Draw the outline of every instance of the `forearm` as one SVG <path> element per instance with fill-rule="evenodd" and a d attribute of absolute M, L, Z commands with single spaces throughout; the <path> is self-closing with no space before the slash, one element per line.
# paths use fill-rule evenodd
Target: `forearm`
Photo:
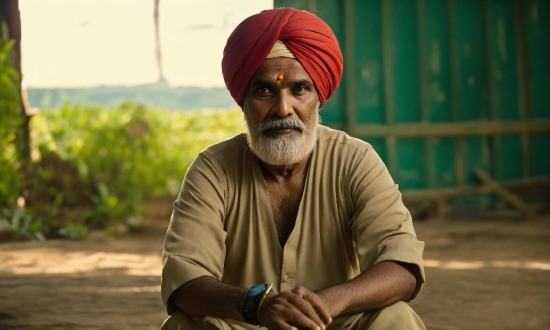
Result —
<path fill-rule="evenodd" d="M 318 293 L 325 301 L 329 307 L 332 316 L 349 314 L 386 307 L 398 301 L 408 300 L 414 291 L 416 284 L 416 279 L 412 272 L 403 266 L 395 262 L 388 261 L 377 264 L 364 272 L 352 280 L 339 285 L 321 290 Z"/>
<path fill-rule="evenodd" d="M 247 291 L 245 288 L 234 287 L 223 283 L 210 276 L 202 276 L 186 283 L 179 288 L 172 294 L 172 298 L 176 306 L 190 316 L 195 317 L 215 316 L 219 317 L 230 318 L 243 321 L 242 312 L 242 301 Z"/>

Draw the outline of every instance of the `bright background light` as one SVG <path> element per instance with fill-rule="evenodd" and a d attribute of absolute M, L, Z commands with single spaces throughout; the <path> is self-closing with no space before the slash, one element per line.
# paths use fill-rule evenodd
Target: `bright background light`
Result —
<path fill-rule="evenodd" d="M 132 85 L 154 83 L 158 76 L 154 48 L 153 0 L 19 0 L 22 20 L 22 55 L 24 79 L 26 87 L 88 87 L 100 85 Z M 221 71 L 221 58 L 226 39 L 239 22 L 251 15 L 273 6 L 273 0 L 160 0 L 160 29 L 164 74 L 171 86 L 189 86 L 212 87 L 224 86 Z"/>

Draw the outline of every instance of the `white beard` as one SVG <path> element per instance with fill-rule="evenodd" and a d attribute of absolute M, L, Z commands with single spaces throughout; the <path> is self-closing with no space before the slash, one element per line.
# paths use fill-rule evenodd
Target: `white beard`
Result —
<path fill-rule="evenodd" d="M 295 164 L 307 158 L 311 153 L 315 147 L 317 140 L 317 131 L 320 123 L 319 108 L 319 102 L 311 111 L 306 124 L 296 117 L 271 117 L 260 123 L 255 123 L 245 102 L 243 107 L 244 119 L 247 128 L 246 135 L 248 146 L 256 156 L 266 163 L 277 166 Z M 269 135 L 264 132 L 274 128 L 292 128 L 298 130 L 298 135 Z"/>

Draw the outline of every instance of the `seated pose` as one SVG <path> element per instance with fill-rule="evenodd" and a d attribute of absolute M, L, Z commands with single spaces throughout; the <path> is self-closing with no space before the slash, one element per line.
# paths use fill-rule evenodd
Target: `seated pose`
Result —
<path fill-rule="evenodd" d="M 244 113 L 246 132 L 210 147 L 199 154 L 186 173 L 180 194 L 176 200 L 163 251 L 162 296 L 169 316 L 161 329 L 258 329 L 258 325 L 270 329 L 425 329 L 422 321 L 406 303 L 416 296 L 424 282 L 422 259 L 423 243 L 416 239 L 410 214 L 403 204 L 401 196 L 385 165 L 369 144 L 336 130 L 320 125 L 319 111 L 338 86 L 342 76 L 343 59 L 336 37 L 326 23 L 312 13 L 288 8 L 263 11 L 244 20 L 231 34 L 224 49 L 222 69 L 227 88 Z"/>

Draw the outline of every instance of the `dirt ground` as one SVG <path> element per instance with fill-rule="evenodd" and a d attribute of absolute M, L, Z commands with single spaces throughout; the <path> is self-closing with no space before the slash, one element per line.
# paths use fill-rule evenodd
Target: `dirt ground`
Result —
<path fill-rule="evenodd" d="M 156 226 L 120 237 L 107 237 L 100 233 L 93 233 L 83 241 L 55 240 L 44 242 L 13 242 L 0 244 L 0 329 L 158 329 L 165 317 L 160 296 L 159 280 L 163 234 Z M 550 329 L 550 217 L 546 216 L 528 220 L 506 219 L 475 221 L 460 220 L 415 222 L 418 237 L 427 243 L 424 255 L 427 281 L 420 295 L 411 305 L 423 319 L 428 329 Z"/>

